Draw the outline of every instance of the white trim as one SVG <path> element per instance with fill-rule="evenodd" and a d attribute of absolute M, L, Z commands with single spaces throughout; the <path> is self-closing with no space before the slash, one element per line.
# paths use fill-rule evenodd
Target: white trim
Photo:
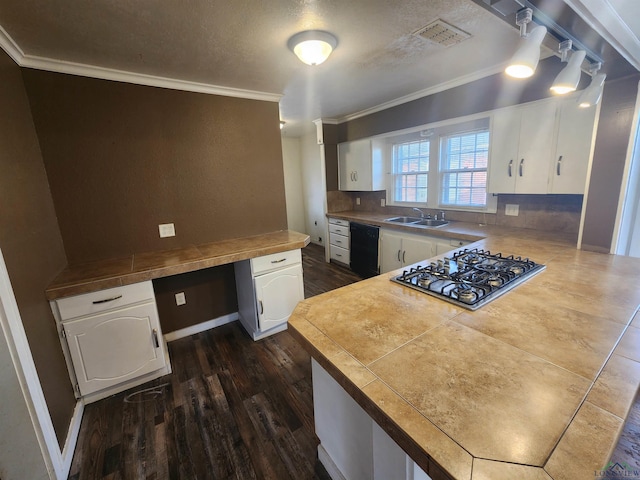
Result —
<path fill-rule="evenodd" d="M 637 37 L 613 6 L 606 0 L 563 0 L 571 8 L 595 31 L 601 36 L 633 66 L 640 71 L 640 45 Z"/>
<path fill-rule="evenodd" d="M 64 446 L 61 455 L 62 470 L 64 473 L 63 479 L 68 477 L 75 450 L 79 436 L 80 429 L 84 411 L 84 403 L 81 399 L 77 401 L 70 424 Z"/>
<path fill-rule="evenodd" d="M 207 321 L 185 328 L 164 334 L 165 341 L 169 342 L 195 334 L 203 332 L 207 330 L 227 324 L 239 319 L 239 314 L 236 312 Z"/>
<path fill-rule="evenodd" d="M 638 92 L 637 92 L 630 138 L 626 156 L 619 198 L 618 205 L 612 238 L 610 253 L 613 254 L 628 255 L 629 241 L 631 237 L 621 239 L 621 231 L 625 231 L 627 235 L 630 233 L 623 225 L 625 208 L 629 208 L 626 203 L 633 200 L 626 199 L 629 192 L 630 175 L 636 150 L 639 123 L 640 107 L 640 82 L 638 82 Z M 636 162 L 640 161 L 640 157 L 636 156 Z"/>
<path fill-rule="evenodd" d="M 322 445 L 323 444 L 318 444 L 317 451 L 318 449 L 318 459 L 328 473 L 332 480 L 347 480 L 342 473 L 335 464 L 327 452 Z"/>
<path fill-rule="evenodd" d="M 192 92 L 264 101 L 279 102 L 283 95 L 279 94 L 227 87 L 144 74 L 72 62 L 25 54 L 18 45 L 0 25 L 0 47 L 21 67 L 107 80 Z"/>
<path fill-rule="evenodd" d="M 447 90 L 502 72 L 504 68 L 502 66 L 495 66 L 466 75 L 454 79 L 437 85 L 437 86 L 427 88 L 373 107 L 339 118 L 338 123 L 346 122 L 403 104 L 415 100 Z"/>
<path fill-rule="evenodd" d="M 28 411 L 31 417 L 33 429 L 41 450 L 44 462 L 51 478 L 67 478 L 68 474 L 64 464 L 53 425 L 38 376 L 11 284 L 4 258 L 0 249 L 0 305 L 5 315 L 0 315 L 0 319 L 7 341 Z"/>

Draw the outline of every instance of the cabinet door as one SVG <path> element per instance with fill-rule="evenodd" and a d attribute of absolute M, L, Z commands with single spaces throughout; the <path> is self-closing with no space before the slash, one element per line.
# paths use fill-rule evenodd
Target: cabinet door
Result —
<path fill-rule="evenodd" d="M 380 238 L 381 268 L 381 273 L 385 273 L 400 268 L 402 265 L 401 261 L 402 247 L 402 237 L 399 235 L 390 233 L 383 231 Z"/>
<path fill-rule="evenodd" d="M 286 322 L 298 303 L 304 299 L 302 268 L 299 264 L 256 277 L 254 281 L 256 293 L 256 299 L 258 310 L 258 319 L 259 329 L 263 332 L 271 328 Z"/>
<path fill-rule="evenodd" d="M 517 162 L 514 166 L 516 177 L 515 193 L 528 194 L 544 194 L 548 193 L 549 165 L 554 152 L 557 102 L 542 102 L 524 107 L 521 113 L 519 148 Z"/>
<path fill-rule="evenodd" d="M 434 245 L 432 241 L 411 236 L 413 237 L 403 237 L 402 244 L 402 258 L 403 266 L 421 262 L 434 256 Z"/>
<path fill-rule="evenodd" d="M 371 141 L 366 139 L 338 144 L 338 151 L 339 173 L 339 189 L 349 191 L 367 191 L 372 189 L 372 152 Z"/>
<path fill-rule="evenodd" d="M 511 193 L 515 192 L 516 173 L 518 158 L 518 152 L 521 114 L 518 108 L 495 111 L 492 117 L 490 139 L 491 157 L 489 171 L 489 192 L 494 193 Z"/>
<path fill-rule="evenodd" d="M 157 370 L 165 366 L 164 342 L 162 338 L 155 303 L 148 303 L 65 322 L 63 325 L 80 392 L 83 396 Z"/>
<path fill-rule="evenodd" d="M 550 193 L 565 194 L 584 194 L 586 187 L 586 177 L 591 152 L 595 117 L 597 108 L 580 108 L 574 98 L 563 101 L 560 110 L 557 144 L 550 171 L 551 185 Z"/>

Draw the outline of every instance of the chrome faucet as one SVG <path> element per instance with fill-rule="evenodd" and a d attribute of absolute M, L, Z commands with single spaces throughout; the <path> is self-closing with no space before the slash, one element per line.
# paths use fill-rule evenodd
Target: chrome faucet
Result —
<path fill-rule="evenodd" d="M 419 212 L 422 219 L 430 219 L 431 217 L 431 215 L 429 214 L 424 215 L 426 214 L 420 209 L 415 207 L 411 209 Z"/>

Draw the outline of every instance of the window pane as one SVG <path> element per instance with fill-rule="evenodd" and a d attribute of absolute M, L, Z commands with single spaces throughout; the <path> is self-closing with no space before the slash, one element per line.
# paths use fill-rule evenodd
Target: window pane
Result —
<path fill-rule="evenodd" d="M 446 204 L 472 206 L 486 206 L 486 192 L 488 157 L 489 135 L 487 131 L 458 134 L 446 137 L 441 161 L 442 181 L 441 203 Z"/>
<path fill-rule="evenodd" d="M 421 140 L 394 145 L 393 151 L 394 177 L 394 202 L 417 202 L 426 203 L 427 197 L 427 182 L 429 166 L 429 160 L 430 142 L 427 140 Z"/>

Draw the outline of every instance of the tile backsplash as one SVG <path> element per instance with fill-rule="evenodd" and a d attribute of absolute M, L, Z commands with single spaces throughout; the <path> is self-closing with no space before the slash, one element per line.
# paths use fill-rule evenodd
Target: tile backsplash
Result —
<path fill-rule="evenodd" d="M 460 221 L 526 228 L 545 231 L 555 231 L 578 234 L 583 197 L 582 195 L 520 195 L 500 194 L 498 198 L 497 213 L 482 213 L 446 210 L 447 218 L 454 221 Z M 381 200 L 386 198 L 386 191 L 364 192 L 353 192 L 331 191 L 327 193 L 328 210 L 330 213 L 350 210 L 363 212 L 367 211 L 378 214 L 399 215 L 411 215 L 415 213 L 409 207 L 381 206 Z M 505 216 L 505 208 L 507 204 L 518 205 L 518 216 Z M 424 211 L 433 214 L 438 213 L 439 209 L 425 208 Z M 360 198 L 360 205 L 356 204 L 356 198 Z"/>

